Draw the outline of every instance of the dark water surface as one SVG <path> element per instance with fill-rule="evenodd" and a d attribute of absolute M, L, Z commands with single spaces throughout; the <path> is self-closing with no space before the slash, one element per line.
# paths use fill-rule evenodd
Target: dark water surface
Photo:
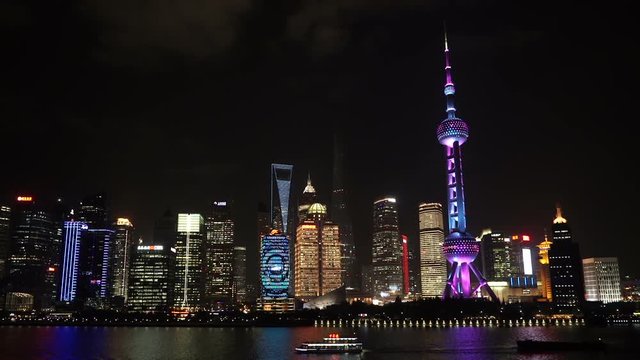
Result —
<path fill-rule="evenodd" d="M 6 326 L 0 328 L 0 359 L 116 359 L 267 359 L 399 359 L 404 360 L 421 359 L 446 360 L 465 359 L 577 359 L 640 359 L 640 327 L 617 327 L 601 328 L 579 327 L 527 327 L 505 328 L 490 327 L 436 328 L 337 328 L 315 327 L 277 328 L 242 328 L 108 327 L 88 327 Z M 529 355 L 516 353 L 515 342 L 519 339 L 562 340 L 571 341 L 592 340 L 600 337 L 613 348 L 607 353 L 574 353 Z M 319 339 L 331 332 L 338 332 L 344 335 L 356 334 L 363 340 L 366 351 L 361 355 L 296 355 L 292 349 L 301 342 Z"/>

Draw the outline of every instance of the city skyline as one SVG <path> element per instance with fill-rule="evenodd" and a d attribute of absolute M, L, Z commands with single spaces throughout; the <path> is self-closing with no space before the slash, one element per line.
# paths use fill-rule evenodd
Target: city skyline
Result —
<path fill-rule="evenodd" d="M 558 6 L 551 12 L 540 9 L 524 12 L 516 4 L 466 5 L 407 8 L 400 4 L 383 9 L 401 18 L 403 23 L 386 18 L 381 10 L 370 15 L 388 34 L 388 40 L 371 35 L 358 35 L 354 25 L 344 29 L 354 43 L 344 54 L 330 49 L 326 55 L 287 49 L 293 40 L 280 33 L 262 36 L 276 36 L 275 55 L 258 49 L 256 64 L 239 51 L 232 54 L 238 65 L 208 61 L 199 61 L 182 48 L 172 49 L 186 55 L 184 66 L 170 63 L 168 54 L 161 54 L 148 70 L 140 71 L 139 56 L 112 44 L 87 45 L 80 37 L 68 37 L 72 47 L 50 38 L 59 55 L 48 63 L 59 65 L 60 74 L 71 74 L 67 86 L 36 94 L 17 81 L 26 78 L 47 87 L 59 84 L 57 75 L 33 56 L 40 40 L 13 58 L 16 69 L 7 81 L 22 90 L 3 112 L 16 122 L 4 130 L 3 150 L 9 151 L 28 140 L 32 150 L 6 159 L 15 176 L 0 179 L 3 203 L 20 194 L 32 194 L 38 198 L 61 196 L 73 204 L 87 194 L 103 191 L 111 196 L 111 212 L 133 220 L 145 240 L 152 242 L 153 225 L 165 210 L 203 212 L 215 198 L 237 198 L 239 243 L 248 246 L 248 264 L 256 263 L 253 239 L 256 201 L 267 201 L 268 165 L 273 162 L 292 163 L 295 167 L 292 195 L 300 192 L 309 169 L 318 188 L 331 189 L 331 138 L 338 123 L 345 128 L 346 161 L 352 165 L 344 175 L 349 194 L 358 257 L 367 263 L 371 236 L 369 203 L 376 197 L 392 193 L 399 201 L 400 228 L 412 239 L 418 238 L 414 208 L 422 201 L 443 203 L 439 146 L 423 140 L 439 119 L 442 18 L 448 19 L 450 37 L 456 44 L 457 85 L 463 91 L 457 99 L 474 128 L 465 172 L 471 231 L 476 234 L 485 227 L 529 233 L 539 240 L 553 213 L 552 204 L 559 200 L 571 216 L 575 236 L 585 256 L 619 256 L 621 272 L 638 275 L 640 271 L 629 254 L 636 251 L 636 243 L 598 241 L 604 238 L 625 238 L 613 221 L 593 210 L 613 205 L 615 183 L 605 173 L 624 164 L 612 151 L 631 152 L 630 144 L 603 137 L 594 123 L 623 111 L 615 104 L 626 103 L 632 81 L 618 82 L 615 92 L 610 91 L 613 69 L 632 69 L 634 44 L 615 14 L 585 6 L 577 11 L 587 16 L 575 17 L 573 7 Z M 30 43 L 52 27 L 36 13 L 33 27 L 27 27 L 22 44 Z M 52 13 L 81 27 L 84 17 L 65 8 L 56 8 Z M 51 150 L 49 135 L 72 140 L 91 136 L 92 141 L 69 141 Z M 58 166 L 71 155 L 76 161 L 81 177 Z M 635 218 L 638 192 L 632 189 L 625 211 Z M 388 153 L 375 146 L 390 136 L 400 144 Z M 121 59 L 122 67 L 113 67 L 94 52 Z M 224 152 L 242 138 L 246 152 Z M 236 76 L 254 68 L 246 77 L 218 77 L 225 70 Z M 603 17 L 599 23 L 584 23 L 596 12 Z M 371 29 L 363 15 L 355 15 L 356 23 Z M 234 124 L 260 120 L 254 129 Z M 513 150 L 499 157 L 491 156 L 505 146 Z M 272 143 L 276 135 L 286 137 L 291 143 Z M 286 82 L 269 75 L 281 70 Z M 64 35 L 71 28 L 60 28 L 54 34 Z M 34 100 L 41 105 L 37 110 L 27 106 Z M 373 49 L 366 47 L 367 41 L 379 41 Z M 626 173 L 620 176 L 633 183 L 634 176 Z M 98 35 L 87 31 L 88 43 Z M 307 81 L 318 86 L 299 89 Z M 518 141 L 506 135 L 517 131 Z M 517 203 L 510 202 L 515 195 L 523 198 Z M 265 20 L 271 29 L 277 21 Z M 200 81 L 189 76 L 202 73 Z M 329 100 L 316 95 L 330 93 Z M 492 191 L 486 191 L 485 184 L 492 184 Z M 618 54 L 615 59 L 602 54 Z"/>

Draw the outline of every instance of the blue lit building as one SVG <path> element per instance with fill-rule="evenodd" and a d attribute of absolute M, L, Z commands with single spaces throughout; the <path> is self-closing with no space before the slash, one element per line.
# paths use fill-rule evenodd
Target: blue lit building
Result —
<path fill-rule="evenodd" d="M 262 237 L 261 246 L 261 260 L 260 274 L 262 291 L 261 292 L 263 298 L 278 299 L 283 299 L 289 297 L 288 292 L 290 281 L 290 259 L 289 238 L 284 235 L 276 234 L 278 235 L 266 235 Z"/>
<path fill-rule="evenodd" d="M 61 282 L 60 301 L 70 302 L 75 300 L 77 293 L 77 287 L 79 268 L 80 242 L 82 232 L 89 228 L 84 222 L 74 221 L 64 221 L 64 245 L 62 265 L 62 275 Z"/>
<path fill-rule="evenodd" d="M 262 236 L 260 250 L 261 254 L 260 265 L 261 297 L 259 301 L 260 307 L 265 311 L 273 311 L 277 312 L 284 311 L 293 310 L 293 299 L 289 297 L 290 275 L 291 266 L 290 255 L 289 237 L 274 230 L 271 234 Z"/>

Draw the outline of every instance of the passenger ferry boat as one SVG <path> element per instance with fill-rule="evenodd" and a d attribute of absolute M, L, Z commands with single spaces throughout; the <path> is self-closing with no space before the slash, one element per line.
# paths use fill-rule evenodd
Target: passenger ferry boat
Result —
<path fill-rule="evenodd" d="M 303 342 L 300 346 L 295 348 L 295 352 L 301 353 L 320 354 L 324 353 L 328 354 L 347 353 L 361 353 L 363 348 L 362 342 L 361 342 L 355 337 L 340 337 L 340 335 L 336 333 L 332 333 L 325 337 L 322 342 Z"/>

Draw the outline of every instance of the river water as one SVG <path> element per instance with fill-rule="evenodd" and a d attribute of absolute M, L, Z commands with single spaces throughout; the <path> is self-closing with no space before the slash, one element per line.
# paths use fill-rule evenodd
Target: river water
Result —
<path fill-rule="evenodd" d="M 619 327 L 595 328 L 578 326 L 568 327 L 521 327 L 509 328 L 487 327 L 423 328 L 346 328 L 308 327 L 280 328 L 276 327 L 248 328 L 126 327 L 101 327 L 5 326 L 0 328 L 0 359 L 111 359 L 115 360 L 132 359 L 152 360 L 161 359 L 303 359 L 397 359 L 404 360 L 421 359 L 440 360 L 471 359 L 475 360 L 494 359 L 640 359 L 640 327 Z M 516 340 L 522 339 L 582 341 L 600 338 L 612 346 L 607 354 L 589 353 L 539 354 L 538 355 L 518 354 L 515 347 Z M 338 332 L 344 336 L 356 334 L 362 339 L 366 351 L 361 355 L 296 355 L 292 349 L 301 342 L 317 340 L 332 332 Z"/>

